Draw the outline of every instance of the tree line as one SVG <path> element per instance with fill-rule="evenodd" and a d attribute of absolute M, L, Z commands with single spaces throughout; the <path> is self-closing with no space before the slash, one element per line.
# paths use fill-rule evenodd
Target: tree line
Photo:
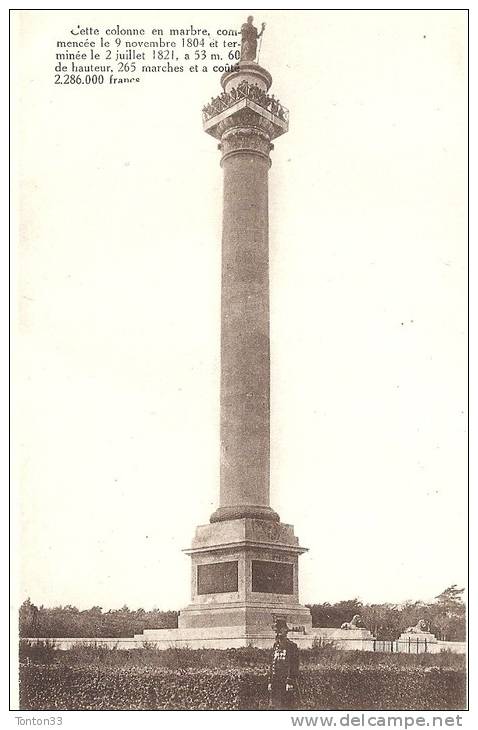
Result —
<path fill-rule="evenodd" d="M 173 610 L 163 611 L 156 609 L 148 611 L 142 609 L 132 610 L 126 605 L 119 609 L 103 611 L 103 607 L 97 606 L 83 610 L 71 605 L 52 607 L 36 606 L 28 599 L 20 606 L 19 617 L 19 637 L 56 638 L 86 638 L 91 637 L 108 638 L 131 637 L 142 632 L 146 629 L 169 628 L 176 628 L 178 612 Z"/>
<path fill-rule="evenodd" d="M 430 603 L 420 601 L 397 604 L 365 604 L 356 598 L 332 604 L 328 603 L 307 605 L 311 609 L 313 627 L 338 628 L 358 613 L 361 617 L 364 625 L 377 639 L 396 639 L 407 627 L 416 625 L 421 618 L 428 622 L 429 629 L 439 640 L 464 641 L 466 634 L 466 610 L 462 595 L 464 590 L 454 585 L 447 588 Z M 146 629 L 177 628 L 178 612 L 173 610 L 163 611 L 156 609 L 148 611 L 141 609 L 132 610 L 126 605 L 119 609 L 105 611 L 98 605 L 84 611 L 70 605 L 53 607 L 37 606 L 28 598 L 19 609 L 19 627 L 20 637 L 56 638 L 74 637 L 81 638 L 94 637 L 105 638 L 131 637 L 136 634 L 140 634 Z"/>
<path fill-rule="evenodd" d="M 354 615 L 359 614 L 365 627 L 369 629 L 378 640 L 396 640 L 406 628 L 416 625 L 420 619 L 426 620 L 430 632 L 443 641 L 466 641 L 466 608 L 462 596 L 464 591 L 455 584 L 447 588 L 430 603 L 419 601 L 396 604 L 385 603 L 381 604 L 364 604 L 357 598 L 332 604 L 328 603 L 309 605 L 312 616 L 312 625 L 319 627 L 339 627 L 345 622 L 349 622 Z"/>

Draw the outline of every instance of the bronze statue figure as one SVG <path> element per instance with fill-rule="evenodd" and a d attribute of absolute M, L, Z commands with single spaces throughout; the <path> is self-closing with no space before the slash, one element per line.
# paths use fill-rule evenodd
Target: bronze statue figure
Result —
<path fill-rule="evenodd" d="M 262 23 L 260 34 L 253 24 L 253 16 L 249 16 L 246 23 L 242 24 L 241 31 L 242 40 L 241 45 L 241 61 L 254 61 L 257 53 L 257 40 L 263 35 L 265 28 L 265 23 Z"/>

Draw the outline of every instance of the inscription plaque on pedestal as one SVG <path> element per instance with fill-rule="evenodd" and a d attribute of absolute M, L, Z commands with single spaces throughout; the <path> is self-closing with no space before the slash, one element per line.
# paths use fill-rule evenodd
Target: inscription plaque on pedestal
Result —
<path fill-rule="evenodd" d="M 215 593 L 237 592 L 238 588 L 238 561 L 223 562 L 210 564 L 198 565 L 197 572 L 197 592 L 199 595 Z"/>
<path fill-rule="evenodd" d="M 252 560 L 252 592 L 273 593 L 293 595 L 293 564 L 267 561 Z"/>

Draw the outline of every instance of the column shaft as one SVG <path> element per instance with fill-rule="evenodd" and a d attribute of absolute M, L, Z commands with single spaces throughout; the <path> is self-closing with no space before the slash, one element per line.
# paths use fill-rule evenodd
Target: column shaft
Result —
<path fill-rule="evenodd" d="M 270 353 L 269 330 L 269 253 L 268 230 L 268 173 L 270 165 L 268 154 L 250 149 L 252 137 L 250 132 L 245 138 L 248 142 L 231 151 L 229 146 L 223 145 L 224 196 L 223 209 L 221 324 L 221 432 L 220 507 L 211 519 L 215 520 L 249 516 L 279 519 L 269 506 L 270 434 Z M 256 140 L 264 147 L 264 136 Z M 267 139 L 267 153 L 271 144 Z"/>

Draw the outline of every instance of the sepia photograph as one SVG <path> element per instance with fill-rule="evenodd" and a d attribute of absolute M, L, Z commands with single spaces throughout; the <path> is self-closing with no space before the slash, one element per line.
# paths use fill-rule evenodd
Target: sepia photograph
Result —
<path fill-rule="evenodd" d="M 459 8 L 294 10 L 10 9 L 12 390 L 11 531 L 11 709 L 44 717 L 70 711 L 283 711 L 300 727 L 308 717 L 409 712 L 433 726 L 445 711 L 458 727 L 468 707 L 468 10 Z"/>

